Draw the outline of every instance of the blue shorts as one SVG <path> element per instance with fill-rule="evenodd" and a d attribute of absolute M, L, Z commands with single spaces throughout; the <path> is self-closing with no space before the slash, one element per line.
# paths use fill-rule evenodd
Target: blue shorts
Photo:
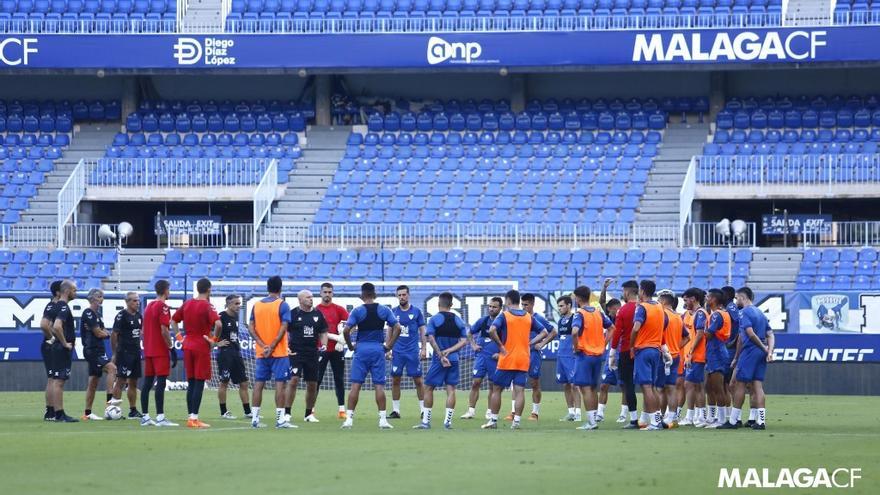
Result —
<path fill-rule="evenodd" d="M 256 382 L 265 382 L 273 379 L 277 382 L 285 382 L 289 380 L 291 375 L 290 362 L 289 357 L 270 357 L 266 358 L 256 358 L 255 373 L 254 377 Z"/>
<path fill-rule="evenodd" d="M 447 367 L 443 367 L 439 360 L 433 360 L 425 378 L 425 384 L 432 387 L 440 387 L 446 385 L 456 386 L 459 382 L 460 377 L 459 370 L 459 360 L 451 361 L 451 366 Z"/>
<path fill-rule="evenodd" d="M 729 365 L 729 360 L 726 356 L 718 354 L 711 355 L 707 353 L 706 364 L 706 369 L 709 374 L 714 373 L 721 373 L 723 374 L 727 372 Z"/>
<path fill-rule="evenodd" d="M 634 384 L 639 385 L 650 385 L 655 386 L 658 380 L 658 376 L 663 374 L 662 362 L 659 349 L 654 348 L 643 348 L 635 351 L 634 370 Z"/>
<path fill-rule="evenodd" d="M 385 352 L 383 346 L 377 343 L 362 343 L 357 346 L 352 359 L 351 368 L 351 382 L 361 384 L 365 383 L 368 372 L 374 385 L 384 385 L 386 380 L 386 367 Z"/>
<path fill-rule="evenodd" d="M 602 384 L 612 385 L 614 386 L 618 385 L 618 380 L 617 371 L 609 369 L 607 358 L 605 358 L 605 362 L 603 372 L 602 380 Z"/>
<path fill-rule="evenodd" d="M 503 388 L 507 388 L 512 384 L 516 386 L 525 387 L 526 385 L 528 373 L 526 371 L 512 370 L 505 370 L 497 369 L 491 380 L 494 384 Z"/>
<path fill-rule="evenodd" d="M 737 381 L 745 383 L 756 381 L 764 381 L 767 364 L 766 359 L 766 354 L 763 350 L 756 347 L 751 347 L 742 350 L 737 364 L 736 377 Z"/>
<path fill-rule="evenodd" d="M 482 379 L 488 376 L 490 380 L 491 380 L 495 373 L 497 365 L 497 360 L 492 359 L 492 355 L 482 352 L 476 354 L 472 373 L 473 378 Z"/>
<path fill-rule="evenodd" d="M 678 370 L 680 359 L 680 357 L 674 357 L 670 370 L 668 374 L 665 373 L 665 365 L 663 370 L 665 379 L 663 385 L 659 386 L 660 389 L 664 386 L 675 386 L 678 378 Z"/>
<path fill-rule="evenodd" d="M 392 354 L 391 366 L 392 364 L 391 376 L 403 376 L 404 370 L 409 377 L 418 377 L 422 376 L 422 370 L 418 351 L 414 352 L 402 352 L 394 351 Z"/>
<path fill-rule="evenodd" d="M 530 359 L 528 375 L 530 379 L 531 378 L 535 379 L 540 378 L 542 361 L 541 352 L 533 350 L 530 353 Z"/>
<path fill-rule="evenodd" d="M 601 355 L 596 356 L 579 353 L 575 355 L 575 372 L 572 379 L 572 383 L 578 386 L 585 387 L 598 387 L 600 382 L 602 369 L 604 360 Z"/>
<path fill-rule="evenodd" d="M 576 359 L 572 356 L 557 356 L 556 365 L 556 381 L 560 384 L 571 384 L 574 376 L 576 367 Z"/>
<path fill-rule="evenodd" d="M 693 383 L 703 383 L 705 380 L 705 363 L 692 362 L 686 369 L 685 374 L 685 381 Z"/>

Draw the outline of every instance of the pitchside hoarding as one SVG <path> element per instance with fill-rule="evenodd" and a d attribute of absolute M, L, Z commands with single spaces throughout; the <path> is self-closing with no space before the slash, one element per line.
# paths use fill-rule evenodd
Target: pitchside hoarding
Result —
<path fill-rule="evenodd" d="M 757 294 L 756 303 L 767 315 L 776 334 L 776 359 L 783 361 L 862 362 L 880 362 L 880 291 L 860 293 L 854 292 L 839 293 L 829 292 L 817 293 Z M 43 337 L 38 324 L 48 299 L 45 294 L 21 293 L 0 293 L 0 360 L 40 360 L 39 346 Z M 454 310 L 463 315 L 469 325 L 485 314 L 487 299 L 497 294 L 487 294 L 477 289 L 467 293 L 460 291 L 455 292 Z M 437 311 L 437 293 L 413 291 L 411 302 L 425 311 L 428 317 Z M 123 308 L 124 293 L 107 292 L 102 309 L 105 321 L 110 322 L 115 314 Z M 536 310 L 544 312 L 551 321 L 555 320 L 555 294 L 538 294 Z M 334 302 L 351 308 L 360 303 L 355 294 L 338 290 Z M 88 304 L 84 299 L 77 299 L 71 305 L 76 321 Z M 556 342 L 552 342 L 544 352 L 545 358 L 555 359 Z M 213 301 L 216 307 L 222 309 L 225 295 L 217 292 Z M 396 299 L 391 295 L 381 296 L 379 302 L 396 306 Z M 178 307 L 184 298 L 178 293 L 168 303 L 173 308 Z M 82 348 L 77 338 L 76 357 L 82 359 Z M 290 305 L 296 305 L 295 297 L 289 297 Z M 315 282 L 313 290 L 317 293 L 320 282 Z M 251 299 L 245 307 L 250 308 L 255 300 Z M 247 316 L 242 314 L 242 320 L 246 322 Z"/>

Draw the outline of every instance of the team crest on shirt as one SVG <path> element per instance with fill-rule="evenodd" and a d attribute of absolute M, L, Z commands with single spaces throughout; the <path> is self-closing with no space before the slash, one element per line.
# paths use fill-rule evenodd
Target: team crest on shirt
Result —
<path fill-rule="evenodd" d="M 414 319 L 414 315 L 413 314 L 409 314 L 409 316 L 410 320 Z"/>
<path fill-rule="evenodd" d="M 313 318 L 314 322 L 318 323 L 316 322 L 319 320 L 318 316 L 314 316 Z"/>

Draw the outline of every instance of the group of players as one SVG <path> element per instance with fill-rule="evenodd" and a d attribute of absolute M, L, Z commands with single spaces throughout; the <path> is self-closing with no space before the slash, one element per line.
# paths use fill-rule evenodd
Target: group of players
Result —
<path fill-rule="evenodd" d="M 560 421 L 585 421 L 578 429 L 595 430 L 603 419 L 610 385 L 619 385 L 623 396 L 619 421 L 628 429 L 656 430 L 684 425 L 725 429 L 739 429 L 745 393 L 750 393 L 749 427 L 764 430 L 766 420 L 763 387 L 766 364 L 773 359 L 773 334 L 763 313 L 754 306 L 750 288 L 688 289 L 683 295 L 686 312 L 677 314 L 678 298 L 670 291 L 657 291 L 652 280 L 624 282 L 621 299 L 606 300 L 610 279 L 605 282 L 598 303 L 592 302 L 592 291 L 583 285 L 556 300 L 559 317 L 555 327 L 534 310 L 535 296 L 512 290 L 488 302 L 488 313 L 470 328 L 452 310 L 452 293 L 439 294 L 439 311 L 427 320 L 420 309 L 411 305 L 408 286 L 397 287 L 398 307 L 392 308 L 378 303 L 374 284 L 361 285 L 362 304 L 350 312 L 333 302 L 333 285 L 321 285 L 321 302 L 315 306 L 310 290 L 299 291 L 293 310 L 282 296 L 282 280 L 276 276 L 267 281 L 267 295 L 255 303 L 247 326 L 256 354 L 252 402 L 239 340 L 240 296 L 228 295 L 224 311 L 218 314 L 210 303 L 211 283 L 206 278 L 197 281 L 197 296 L 187 301 L 172 315 L 167 303 L 171 285 L 163 279 L 155 284 L 156 297 L 141 314 L 138 293 L 127 293 L 124 308 L 116 316 L 111 330 L 105 329 L 101 313 L 103 291 L 93 288 L 87 295 L 90 307 L 81 314 L 80 333 L 89 376 L 83 420 L 102 420 L 91 410 L 100 377 L 107 373 L 107 405 L 118 406 L 126 385 L 131 418 L 138 418 L 143 426 L 178 426 L 164 416 L 164 393 L 170 370 L 178 363 L 172 335 L 182 336 L 187 390 L 188 428 L 208 428 L 198 417 L 205 384 L 211 377 L 211 349 L 216 347 L 220 384 L 218 395 L 222 419 L 235 419 L 225 404 L 229 382 L 238 385 L 244 412 L 256 429 L 262 427 L 260 412 L 265 382 L 274 380 L 275 428 L 295 428 L 290 413 L 300 381 L 306 382 L 304 422 L 318 422 L 314 409 L 319 384 L 330 365 L 343 429 L 352 428 L 361 388 L 370 375 L 379 412 L 379 428 L 390 429 L 389 419 L 400 418 L 400 386 L 404 372 L 414 381 L 421 413 L 416 429 L 431 429 L 434 390 L 440 386 L 446 390 L 444 428 L 452 428 L 459 376 L 459 351 L 470 344 L 476 356 L 467 412 L 460 418 L 472 420 L 484 378 L 490 381 L 486 429 L 497 429 L 502 392 L 512 388 L 511 428 L 520 429 L 527 384 L 532 388 L 531 421 L 540 419 L 542 349 L 558 338 L 556 380 L 563 385 L 568 412 Z M 69 304 L 78 289 L 71 280 L 52 283 L 52 299 L 46 307 L 41 323 L 45 338 L 42 349 L 47 375 L 46 421 L 77 422 L 63 411 L 63 387 L 70 374 L 75 328 Z M 344 350 L 353 350 L 348 401 L 344 404 Z M 392 411 L 388 414 L 384 388 L 387 360 L 391 359 Z M 423 379 L 421 365 L 429 347 L 433 350 L 429 370 Z M 149 393 L 155 388 L 156 418 L 149 416 Z M 640 418 L 636 399 L 637 386 L 644 396 Z M 136 407 L 138 381 L 142 376 L 140 412 Z M 112 359 L 105 354 L 105 339 L 111 340 Z M 141 363 L 141 338 L 143 342 L 143 373 Z"/>

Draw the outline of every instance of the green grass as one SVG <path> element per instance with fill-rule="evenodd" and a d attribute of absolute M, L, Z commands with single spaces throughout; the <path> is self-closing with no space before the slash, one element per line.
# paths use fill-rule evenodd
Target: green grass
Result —
<path fill-rule="evenodd" d="M 556 421 L 565 411 L 560 393 L 544 393 L 541 422 L 525 422 L 524 430 L 511 431 L 504 425 L 496 431 L 479 430 L 482 421 L 456 419 L 464 411 L 466 396 L 460 392 L 454 431 L 440 429 L 413 431 L 417 406 L 412 395 L 404 397 L 403 419 L 394 421 L 395 431 L 378 431 L 372 392 L 362 395 L 353 431 L 340 431 L 333 394 L 322 391 L 317 408 L 321 424 L 302 424 L 302 391 L 293 410 L 299 430 L 250 429 L 245 421 L 219 421 L 215 394 L 207 392 L 200 417 L 214 426 L 208 430 L 142 428 L 134 421 L 55 424 L 42 422 L 42 393 L 0 393 L 0 461 L 4 493 L 38 493 L 251 494 L 255 493 L 330 494 L 482 494 L 647 493 L 651 494 L 716 492 L 720 467 L 814 468 L 861 467 L 863 479 L 849 493 L 880 493 L 880 431 L 877 427 L 878 397 L 782 396 L 768 398 L 768 431 L 708 431 L 685 428 L 660 432 L 620 431 L 615 421 L 620 395 L 613 395 L 609 409 L 611 419 L 594 432 L 574 431 L 574 425 Z M 169 418 L 183 423 L 184 397 L 183 391 L 167 393 Z M 83 392 L 71 392 L 66 397 L 67 411 L 81 414 Z M 436 400 L 435 418 L 442 418 L 442 401 Z M 485 402 L 485 390 L 477 410 L 481 418 Z M 231 400 L 233 412 L 240 416 L 240 406 Z"/>

